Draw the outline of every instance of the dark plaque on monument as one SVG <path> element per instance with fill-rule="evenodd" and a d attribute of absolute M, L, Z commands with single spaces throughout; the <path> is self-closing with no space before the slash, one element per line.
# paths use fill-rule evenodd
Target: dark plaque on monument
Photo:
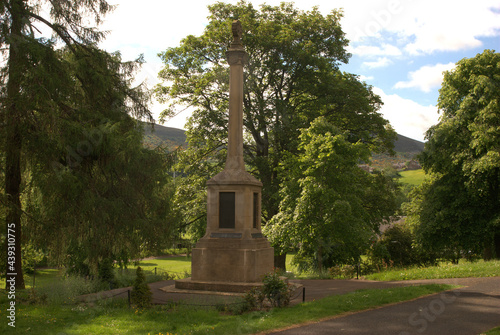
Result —
<path fill-rule="evenodd" d="M 235 229 L 235 192 L 219 192 L 219 228 L 230 228 Z"/>

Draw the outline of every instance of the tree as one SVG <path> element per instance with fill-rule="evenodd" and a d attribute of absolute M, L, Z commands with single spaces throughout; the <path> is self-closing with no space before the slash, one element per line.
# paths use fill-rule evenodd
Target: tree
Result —
<path fill-rule="evenodd" d="M 224 161 L 227 137 L 229 68 L 225 59 L 225 53 L 231 40 L 231 22 L 237 17 L 242 23 L 244 32 L 242 42 L 249 56 L 249 61 L 245 73 L 244 106 L 245 159 L 250 172 L 263 182 L 262 212 L 264 221 L 268 222 L 279 210 L 279 191 L 282 178 L 278 168 L 284 157 L 284 152 L 297 153 L 299 129 L 308 127 L 311 122 L 319 116 L 325 116 L 329 122 L 346 132 L 348 140 L 353 143 L 360 141 L 365 143 L 374 151 L 384 151 L 391 148 L 395 133 L 377 111 L 382 102 L 367 85 L 359 81 L 357 76 L 339 71 L 339 64 L 347 62 L 350 55 L 344 50 L 348 43 L 340 26 L 342 11 L 334 11 L 324 17 L 316 7 L 309 11 L 299 11 L 291 4 L 283 3 L 278 6 L 262 5 L 259 11 L 246 1 L 242 1 L 235 5 L 218 3 L 208 7 L 210 11 L 210 22 L 201 37 L 189 36 L 182 40 L 180 46 L 168 49 L 161 54 L 165 67 L 158 75 L 164 82 L 157 87 L 156 94 L 162 102 L 171 102 L 162 115 L 164 119 L 174 114 L 179 107 L 191 106 L 195 109 L 186 127 L 189 146 L 180 159 L 180 166 L 184 168 L 186 173 L 199 181 L 199 192 L 204 189 L 204 181 L 220 171 Z M 203 213 L 194 213 L 187 220 L 202 217 Z"/>
<path fill-rule="evenodd" d="M 139 266 L 136 271 L 136 278 L 134 282 L 130 297 L 131 297 L 131 301 L 136 307 L 141 308 L 147 308 L 151 306 L 152 300 L 152 293 L 146 281 L 146 278 L 141 267 Z"/>
<path fill-rule="evenodd" d="M 282 185 L 280 211 L 263 230 L 267 235 L 283 253 L 300 245 L 297 259 L 302 260 L 302 268 L 314 268 L 321 271 L 324 266 L 359 262 L 359 257 L 368 246 L 384 217 L 391 215 L 395 209 L 394 190 L 390 190 L 390 183 L 380 174 L 370 174 L 357 167 L 360 160 L 367 160 L 370 155 L 369 146 L 360 142 L 352 144 L 347 140 L 348 134 L 329 124 L 323 116 L 310 123 L 310 127 L 301 131 L 298 155 L 290 155 L 282 167 L 286 176 Z"/>
<path fill-rule="evenodd" d="M 438 103 L 441 114 L 438 124 L 429 129 L 426 136 L 428 140 L 421 158 L 423 167 L 428 173 L 432 173 L 434 179 L 422 189 L 414 214 L 419 220 L 419 228 L 423 240 L 437 248 L 452 247 L 461 251 L 479 252 L 484 248 L 495 248 L 497 257 L 500 257 L 500 131 L 500 54 L 488 49 L 472 58 L 459 61 L 455 69 L 445 72 Z"/>
<path fill-rule="evenodd" d="M 53 170 L 52 162 L 57 162 L 69 168 L 74 167 L 70 154 L 60 161 L 57 155 L 66 150 L 69 139 L 74 138 L 80 139 L 82 128 L 93 131 L 103 119 L 117 120 L 128 112 L 137 117 L 151 117 L 146 105 L 147 97 L 141 90 L 128 88 L 131 80 L 127 77 L 136 66 L 136 62 L 122 64 L 117 57 L 97 49 L 95 45 L 104 37 L 104 33 L 90 26 L 99 24 L 103 16 L 113 9 L 103 0 L 74 1 L 56 0 L 37 2 L 22 0 L 9 0 L 0 2 L 0 44 L 6 55 L 6 66 L 2 68 L 1 115 L 2 154 L 5 165 L 5 193 L 1 203 L 6 205 L 5 223 L 6 227 L 16 227 L 5 233 L 10 233 L 15 241 L 15 259 L 6 273 L 17 273 L 15 282 L 17 288 L 25 288 L 21 264 L 21 245 L 23 238 L 21 220 L 24 213 L 22 199 L 24 188 L 29 186 L 22 177 L 31 174 L 28 165 L 36 170 Z M 36 36 L 42 25 L 52 30 L 54 37 L 49 39 Z M 40 11 L 43 5 L 50 10 L 50 19 L 43 17 Z M 88 161 L 97 156 L 93 151 L 85 155 Z M 65 47 L 61 49 L 56 47 L 61 42 Z M 74 144 L 70 142 L 69 149 Z"/>

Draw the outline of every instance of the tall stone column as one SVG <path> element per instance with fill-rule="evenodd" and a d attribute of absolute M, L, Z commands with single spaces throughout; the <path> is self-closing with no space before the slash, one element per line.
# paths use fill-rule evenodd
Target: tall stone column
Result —
<path fill-rule="evenodd" d="M 245 170 L 244 164 L 243 153 L 243 84 L 244 80 L 243 73 L 243 68 L 247 60 L 247 55 L 241 42 L 242 29 L 241 25 L 238 21 L 233 24 L 233 34 L 234 40 L 226 54 L 230 68 L 229 95 L 229 114 L 228 137 L 228 149 L 225 169 L 234 170 Z"/>

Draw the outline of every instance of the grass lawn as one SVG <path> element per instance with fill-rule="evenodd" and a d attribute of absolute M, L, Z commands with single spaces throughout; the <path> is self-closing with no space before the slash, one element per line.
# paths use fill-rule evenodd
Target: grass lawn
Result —
<path fill-rule="evenodd" d="M 148 282 L 157 281 L 164 279 L 166 273 L 177 278 L 184 278 L 190 275 L 191 269 L 191 258 L 184 256 L 166 256 L 159 259 L 152 259 L 141 261 L 136 265 L 130 264 L 127 270 L 115 269 L 116 276 L 120 282 L 128 283 L 127 287 L 132 283 L 135 277 L 135 273 L 137 266 L 141 266 L 147 276 Z M 37 269 L 35 275 L 35 285 L 37 289 L 50 286 L 54 283 L 63 279 L 64 270 L 54 269 Z M 24 278 L 27 290 L 33 288 L 33 274 L 25 274 Z M 5 277 L 0 280 L 0 287 L 5 288 Z M 157 276 L 154 275 L 156 267 Z"/>
<path fill-rule="evenodd" d="M 418 169 L 420 170 L 415 170 L 403 171 L 399 172 L 402 177 L 398 180 L 403 183 L 419 186 L 422 183 L 425 177 L 425 173 L 423 169 Z"/>
<path fill-rule="evenodd" d="M 485 335 L 500 335 L 500 327 L 496 327 L 498 328 L 495 328 L 485 333 Z"/>
<path fill-rule="evenodd" d="M 365 279 L 373 280 L 388 281 L 423 279 L 454 278 L 481 277 L 489 277 L 500 276 L 500 260 L 486 261 L 480 260 L 476 262 L 468 262 L 461 260 L 458 264 L 442 263 L 438 266 L 421 268 L 423 267 L 397 268 L 376 273 L 365 276 Z"/>
<path fill-rule="evenodd" d="M 184 278 L 190 275 L 191 271 L 191 257 L 183 256 L 166 256 L 155 259 L 149 259 L 141 261 L 136 265 L 131 264 L 128 268 L 129 272 L 135 273 L 137 266 L 141 266 L 142 269 L 146 272 L 154 273 L 156 268 L 156 273 L 164 273 L 166 272 L 179 278 Z M 121 270 L 118 269 L 118 274 Z"/>
<path fill-rule="evenodd" d="M 384 305 L 413 299 L 452 288 L 448 285 L 426 285 L 422 286 L 401 287 L 382 290 L 362 290 L 343 295 L 332 296 L 287 308 L 258 311 L 237 315 L 219 312 L 213 308 L 204 308 L 185 305 L 169 306 L 158 306 L 148 310 L 128 309 L 125 300 L 118 300 L 89 307 L 85 305 L 24 305 L 18 304 L 16 312 L 16 331 L 20 333 L 47 334 L 151 334 L 250 334 L 262 331 L 284 327 L 333 316 L 348 312 L 364 310 Z M 4 320 L 0 325 L 0 333 L 6 334 L 13 330 L 6 323 L 6 299 L 3 295 L 0 299 L 0 319 Z"/>
<path fill-rule="evenodd" d="M 37 269 L 35 275 L 31 274 L 24 274 L 25 285 L 27 289 L 31 289 L 34 282 L 36 287 L 40 287 L 48 285 L 61 278 L 63 271 L 58 269 L 54 269 Z M 5 288 L 5 278 L 0 278 L 0 288 Z"/>

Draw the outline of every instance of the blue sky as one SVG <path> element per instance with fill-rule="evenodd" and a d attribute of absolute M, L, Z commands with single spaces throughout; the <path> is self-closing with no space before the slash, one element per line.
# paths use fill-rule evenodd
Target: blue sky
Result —
<path fill-rule="evenodd" d="M 477 0 L 473 2 L 440 0 L 295 0 L 295 6 L 306 11 L 317 5 L 324 16 L 334 9 L 344 8 L 342 27 L 350 42 L 349 51 L 352 55 L 348 65 L 342 65 L 342 70 L 356 74 L 370 85 L 384 102 L 381 112 L 399 134 L 423 141 L 425 130 L 439 121 L 436 105 L 443 71 L 453 69 L 455 63 L 461 59 L 473 57 L 485 49 L 493 49 L 500 53 L 500 2 L 496 0 Z M 207 23 L 208 10 L 206 6 L 217 1 L 187 0 L 182 1 L 148 0 L 137 1 L 127 0 L 109 0 L 118 6 L 114 13 L 110 14 L 102 28 L 110 31 L 107 40 L 101 45 L 109 51 L 121 51 L 124 59 L 132 59 L 143 53 L 147 62 L 136 79 L 152 87 L 158 82 L 157 75 L 162 66 L 157 54 L 167 48 L 179 45 L 181 39 L 190 34 L 201 35 Z M 182 129 L 189 113 L 189 108 L 164 125 Z M 155 101 L 152 106 L 155 116 L 159 115 L 163 107 Z M 277 5 L 282 1 L 266 0 L 266 4 Z M 265 1 L 251 1 L 257 7 Z M 228 0 L 228 4 L 236 1 Z"/>

